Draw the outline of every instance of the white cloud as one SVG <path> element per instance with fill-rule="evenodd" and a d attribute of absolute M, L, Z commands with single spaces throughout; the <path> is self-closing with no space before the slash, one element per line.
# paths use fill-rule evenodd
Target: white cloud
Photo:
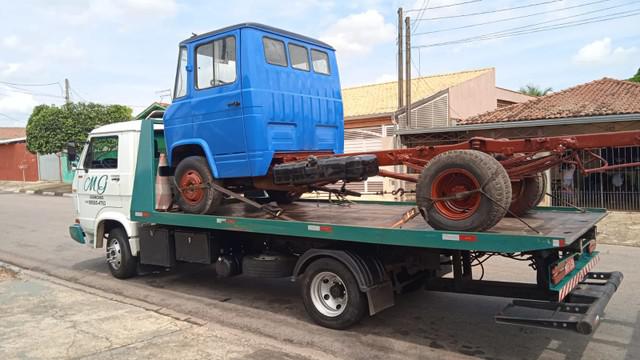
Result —
<path fill-rule="evenodd" d="M 19 38 L 15 35 L 10 35 L 3 38 L 2 41 L 3 46 L 9 48 L 13 48 L 17 46 L 19 42 Z"/>
<path fill-rule="evenodd" d="M 85 50 L 77 45 L 75 39 L 67 37 L 58 42 L 54 43 L 50 43 L 45 46 L 42 51 L 43 56 L 42 57 L 44 61 L 52 59 L 57 60 L 75 60 L 84 58 L 86 54 Z"/>
<path fill-rule="evenodd" d="M 341 58 L 356 55 L 364 55 L 370 53 L 375 46 L 394 41 L 396 34 L 396 30 L 394 25 L 385 22 L 384 17 L 376 10 L 369 10 L 364 12 L 350 15 L 340 19 L 328 28 L 330 29 L 320 38 L 336 48 Z"/>
<path fill-rule="evenodd" d="M 125 25 L 138 23 L 147 20 L 158 20 L 175 15 L 178 7 L 175 0 L 91 0 L 80 4 L 76 4 L 68 10 L 65 16 L 69 22 L 75 25 L 81 25 L 94 24 L 100 21 L 105 21 L 119 23 Z"/>
<path fill-rule="evenodd" d="M 624 62 L 639 50 L 635 47 L 630 47 L 626 48 L 622 47 L 613 47 L 611 38 L 607 37 L 600 40 L 596 40 L 582 47 L 573 58 L 574 62 L 580 64 L 615 64 Z"/>
<path fill-rule="evenodd" d="M 18 63 L 10 63 L 4 64 L 0 63 L 0 73 L 4 76 L 8 76 L 15 73 L 17 71 L 22 67 L 22 64 Z"/>
<path fill-rule="evenodd" d="M 30 113 L 32 110 L 38 103 L 32 95 L 18 92 L 12 90 L 6 87 L 0 87 L 0 89 L 2 96 L 0 96 L 0 112 L 5 113 Z"/>

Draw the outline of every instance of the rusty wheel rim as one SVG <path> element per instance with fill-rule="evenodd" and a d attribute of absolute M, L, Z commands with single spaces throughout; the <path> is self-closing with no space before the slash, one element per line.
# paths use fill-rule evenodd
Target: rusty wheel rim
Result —
<path fill-rule="evenodd" d="M 459 168 L 455 168 L 446 170 L 437 176 L 432 184 L 431 191 L 431 199 L 450 197 L 462 192 L 472 191 L 481 188 L 478 180 L 469 171 Z M 451 220 L 461 220 L 471 217 L 478 209 L 481 202 L 481 194 L 477 192 L 458 199 L 435 201 L 433 206 L 444 217 Z"/>
<path fill-rule="evenodd" d="M 204 189 L 201 186 L 204 182 L 201 175 L 197 171 L 193 170 L 188 170 L 180 179 L 179 184 L 181 191 L 182 196 L 189 204 L 196 205 L 204 199 L 205 195 Z"/>

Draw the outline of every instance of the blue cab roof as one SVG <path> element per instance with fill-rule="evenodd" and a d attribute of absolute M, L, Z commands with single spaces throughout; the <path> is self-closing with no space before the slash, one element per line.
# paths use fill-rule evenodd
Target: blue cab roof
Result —
<path fill-rule="evenodd" d="M 244 28 L 254 28 L 263 31 L 307 42 L 317 46 L 326 48 L 331 50 L 335 50 L 331 45 L 316 39 L 306 36 L 285 30 L 262 24 L 250 22 L 233 25 L 205 33 L 193 36 L 182 41 L 180 45 L 187 44 L 214 35 L 232 30 Z"/>

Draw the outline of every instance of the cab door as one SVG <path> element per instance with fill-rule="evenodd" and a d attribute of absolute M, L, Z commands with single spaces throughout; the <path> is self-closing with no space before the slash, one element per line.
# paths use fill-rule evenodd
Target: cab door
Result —
<path fill-rule="evenodd" d="M 110 208 L 122 211 L 121 186 L 121 177 L 119 169 L 122 165 L 119 160 L 120 146 L 120 135 L 95 135 L 90 138 L 84 155 L 79 164 L 76 177 L 77 181 L 76 187 L 78 198 L 79 221 L 82 228 L 89 233 L 95 234 L 95 221 L 101 212 Z"/>
<path fill-rule="evenodd" d="M 245 133 L 245 124 L 243 120 L 242 89 L 240 70 L 240 31 L 236 30 L 205 39 L 193 45 L 193 61 L 194 75 L 191 112 L 193 120 L 193 130 L 194 136 L 202 138 L 209 147 L 213 155 L 219 178 L 250 176 Z"/>

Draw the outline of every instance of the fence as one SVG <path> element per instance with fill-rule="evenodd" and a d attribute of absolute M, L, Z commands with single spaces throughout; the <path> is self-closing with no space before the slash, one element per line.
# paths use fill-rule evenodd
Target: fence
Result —
<path fill-rule="evenodd" d="M 551 170 L 551 190 L 554 197 L 552 205 L 562 206 L 570 203 L 580 207 L 592 207 L 605 208 L 610 210 L 631 211 L 640 211 L 640 167 L 624 168 L 604 173 L 595 173 L 584 176 L 575 167 L 565 164 Z M 640 147 L 629 147 L 627 148 L 604 148 L 592 151 L 607 160 L 610 165 L 640 161 Z M 585 162 L 589 160 L 587 152 L 581 152 L 580 156 Z"/>

